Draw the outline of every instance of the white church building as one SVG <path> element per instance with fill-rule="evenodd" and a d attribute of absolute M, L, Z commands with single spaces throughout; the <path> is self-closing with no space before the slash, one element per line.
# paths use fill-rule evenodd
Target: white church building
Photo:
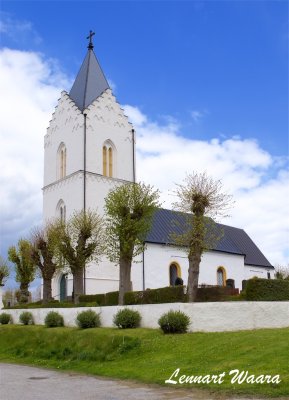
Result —
<path fill-rule="evenodd" d="M 124 183 L 135 181 L 135 131 L 113 94 L 93 50 L 92 37 L 91 33 L 87 53 L 73 85 L 69 93 L 63 91 L 53 114 L 44 139 L 44 176 L 43 199 L 43 221 L 58 217 L 66 221 L 75 210 L 96 209 L 102 216 L 104 212 L 104 200 L 110 190 Z M 163 287 L 174 284 L 176 277 L 181 277 L 186 284 L 188 272 L 188 261 L 186 253 L 171 242 L 171 234 L 177 221 L 182 224 L 182 214 L 160 208 L 154 215 L 152 227 L 146 239 L 146 248 L 132 268 L 132 290 L 142 290 Z M 257 276 L 263 278 L 270 278 L 274 269 L 244 230 L 220 224 L 224 234 L 214 249 L 204 253 L 201 260 L 199 283 L 210 285 L 225 285 L 227 279 L 234 279 L 236 288 L 242 289 L 242 280 Z M 85 273 L 85 294 L 105 293 L 118 290 L 119 278 L 119 268 L 104 257 L 99 264 L 87 266 Z M 60 271 L 52 281 L 52 294 L 55 299 L 64 299 L 72 294 L 72 275 Z"/>

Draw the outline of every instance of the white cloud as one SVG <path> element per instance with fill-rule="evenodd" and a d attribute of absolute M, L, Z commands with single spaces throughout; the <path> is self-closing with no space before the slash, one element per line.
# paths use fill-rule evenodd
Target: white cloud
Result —
<path fill-rule="evenodd" d="M 208 112 L 206 111 L 194 110 L 193 109 L 190 113 L 191 116 L 194 121 L 194 122 L 198 123 Z"/>
<path fill-rule="evenodd" d="M 288 161 L 283 158 L 275 160 L 270 154 L 260 147 L 259 143 L 254 139 L 242 139 L 238 136 L 224 139 L 213 139 L 209 141 L 194 140 L 182 137 L 177 124 L 160 125 L 151 121 L 136 107 L 125 107 L 129 117 L 134 122 L 137 134 L 137 175 L 138 179 L 152 184 L 161 190 L 164 206 L 169 208 L 174 200 L 174 183 L 180 183 L 188 171 L 207 171 L 209 175 L 222 180 L 226 191 L 233 194 L 236 201 L 235 207 L 231 210 L 232 218 L 222 222 L 245 229 L 252 238 L 272 263 L 288 264 L 288 222 L 289 210 L 288 206 L 289 190 L 289 178 L 285 168 Z"/>
<path fill-rule="evenodd" d="M 51 60 L 45 60 L 40 54 L 29 52 L 6 49 L 1 49 L 0 54 L 0 90 L 2 94 L 0 101 L 1 112 L 0 116 L 1 136 L 0 160 L 1 212 L 1 252 L 5 252 L 7 247 L 20 237 L 26 235 L 34 224 L 41 222 L 42 206 L 42 195 L 41 190 L 43 179 L 43 138 L 54 107 L 62 88 L 68 84 L 65 76 L 61 74 L 56 63 Z"/>
<path fill-rule="evenodd" d="M 28 43 L 32 41 L 36 45 L 41 43 L 42 39 L 36 31 L 30 21 L 18 20 L 8 13 L 2 11 L 0 14 L 1 18 L 0 23 L 0 33 L 7 36 L 15 42 L 19 44 L 20 43 Z"/>

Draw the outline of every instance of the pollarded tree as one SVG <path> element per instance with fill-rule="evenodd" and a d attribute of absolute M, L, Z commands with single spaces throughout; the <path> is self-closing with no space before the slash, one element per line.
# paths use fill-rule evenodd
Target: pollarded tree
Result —
<path fill-rule="evenodd" d="M 43 302 L 44 304 L 52 300 L 51 282 L 57 268 L 57 265 L 55 261 L 56 245 L 56 236 L 58 227 L 57 223 L 50 222 L 46 224 L 45 228 L 39 227 L 33 229 L 31 236 L 31 241 L 32 247 L 31 256 L 34 263 L 40 271 L 43 281 Z"/>
<path fill-rule="evenodd" d="M 7 261 L 5 260 L 0 256 L 0 286 L 4 286 L 6 280 L 9 276 L 9 267 Z"/>
<path fill-rule="evenodd" d="M 18 242 L 18 250 L 15 246 L 11 246 L 8 250 L 8 258 L 15 266 L 16 277 L 16 281 L 20 283 L 20 302 L 28 302 L 29 294 L 28 288 L 30 283 L 34 280 L 36 268 L 35 269 L 34 263 L 31 257 L 31 253 L 32 249 L 31 245 L 29 241 L 21 238 Z"/>
<path fill-rule="evenodd" d="M 124 300 L 124 294 L 131 289 L 131 269 L 132 259 L 144 250 L 144 240 L 151 226 L 152 219 L 154 212 L 159 205 L 159 192 L 148 185 L 141 183 L 129 183 L 112 190 L 105 199 L 106 227 L 106 252 L 109 260 L 119 265 L 119 304 L 123 304 Z"/>
<path fill-rule="evenodd" d="M 212 244 L 219 239 L 219 234 L 215 224 L 216 219 L 221 216 L 223 217 L 227 216 L 227 212 L 232 204 L 232 196 L 223 192 L 223 187 L 220 180 L 215 181 L 205 173 L 194 173 L 187 176 L 183 185 L 177 185 L 176 193 L 178 197 L 178 201 L 174 204 L 174 208 L 185 213 L 187 217 L 187 225 L 184 230 L 184 234 L 174 235 L 177 243 L 187 248 L 189 264 L 187 291 L 189 303 L 195 301 L 198 285 L 200 263 L 203 252 L 211 248 Z"/>
<path fill-rule="evenodd" d="M 84 276 L 84 269 L 87 263 L 93 261 L 98 262 L 100 257 L 103 253 L 104 244 L 103 227 L 103 220 L 96 212 L 89 210 L 85 211 L 79 211 L 74 213 L 67 223 L 59 222 L 55 236 L 55 240 L 59 263 L 63 264 L 69 268 L 73 276 L 73 284 L 74 302 L 79 303 L 79 296 L 84 293 L 84 287 L 83 282 Z"/>

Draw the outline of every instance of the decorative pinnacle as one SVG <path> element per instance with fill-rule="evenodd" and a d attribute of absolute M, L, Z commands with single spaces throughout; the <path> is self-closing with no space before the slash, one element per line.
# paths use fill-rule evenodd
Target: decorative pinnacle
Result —
<path fill-rule="evenodd" d="M 95 47 L 94 46 L 92 42 L 92 38 L 95 34 L 96 33 L 90 30 L 89 36 L 87 36 L 87 39 L 89 39 L 89 42 L 88 49 L 91 50 Z"/>

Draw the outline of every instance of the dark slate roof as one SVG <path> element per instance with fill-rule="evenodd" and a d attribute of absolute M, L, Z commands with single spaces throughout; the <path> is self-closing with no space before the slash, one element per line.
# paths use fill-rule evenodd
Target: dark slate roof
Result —
<path fill-rule="evenodd" d="M 72 87 L 70 91 L 69 95 L 81 111 L 82 111 L 86 108 L 107 89 L 110 88 L 96 57 L 92 49 L 89 49 Z"/>
<path fill-rule="evenodd" d="M 211 250 L 222 252 L 241 255 L 245 256 L 244 263 L 248 265 L 273 268 L 270 263 L 251 239 L 244 230 L 237 228 L 221 224 L 216 224 L 216 228 L 224 235 L 221 238 Z M 158 209 L 154 215 L 151 229 L 146 239 L 147 243 L 165 244 L 174 245 L 174 241 L 171 237 L 172 233 L 183 233 L 186 225 L 186 215 L 182 213 L 165 209 Z"/>

